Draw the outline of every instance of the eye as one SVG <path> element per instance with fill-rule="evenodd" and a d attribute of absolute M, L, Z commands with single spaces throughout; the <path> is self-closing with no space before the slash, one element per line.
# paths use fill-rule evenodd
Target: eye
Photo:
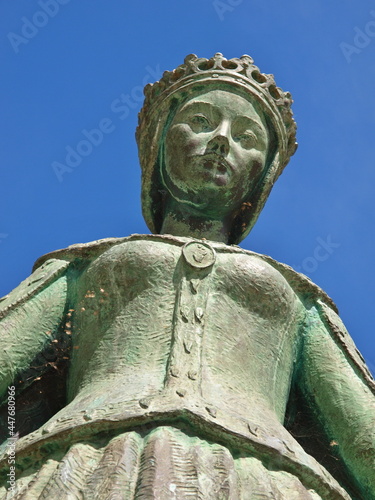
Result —
<path fill-rule="evenodd" d="M 202 114 L 196 114 L 192 116 L 191 116 L 189 120 L 189 124 L 191 128 L 195 133 L 208 132 L 212 130 L 212 127 L 208 119 Z"/>
<path fill-rule="evenodd" d="M 240 144 L 244 149 L 250 149 L 255 147 L 257 143 L 257 137 L 254 133 L 250 131 L 246 131 L 245 133 L 239 134 L 234 137 L 234 140 Z"/>

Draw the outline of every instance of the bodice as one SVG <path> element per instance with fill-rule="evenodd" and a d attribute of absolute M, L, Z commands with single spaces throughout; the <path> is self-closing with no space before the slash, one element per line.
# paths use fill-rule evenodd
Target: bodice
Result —
<path fill-rule="evenodd" d="M 263 421 L 265 412 L 278 421 L 283 422 L 298 343 L 299 302 L 285 278 L 269 264 L 256 256 L 239 252 L 228 252 L 225 245 L 192 240 L 183 246 L 167 241 L 130 240 L 112 247 L 94 260 L 79 279 L 73 327 L 73 355 L 69 386 L 72 407 L 94 409 L 98 406 L 136 402 L 142 407 L 148 407 L 158 400 L 168 401 L 171 407 L 184 405 L 205 408 L 213 414 L 219 410 Z"/>

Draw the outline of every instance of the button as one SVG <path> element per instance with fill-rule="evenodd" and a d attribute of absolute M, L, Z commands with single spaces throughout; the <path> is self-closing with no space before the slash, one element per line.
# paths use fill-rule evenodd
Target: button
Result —
<path fill-rule="evenodd" d="M 284 445 L 287 451 L 288 451 L 292 454 L 295 455 L 295 451 L 291 448 L 285 440 L 282 440 L 282 442 Z"/>
<path fill-rule="evenodd" d="M 184 340 L 183 343 L 186 353 L 190 354 L 192 349 L 193 342 L 190 340 Z"/>
<path fill-rule="evenodd" d="M 201 282 L 200 279 L 198 279 L 194 278 L 190 280 L 190 287 L 193 294 L 196 294 L 200 285 Z"/>
<path fill-rule="evenodd" d="M 258 437 L 258 427 L 252 424 L 248 423 L 248 428 L 251 434 L 255 435 L 254 436 Z"/>
<path fill-rule="evenodd" d="M 192 267 L 198 269 L 203 269 L 212 266 L 214 263 L 216 258 L 216 254 L 213 248 L 209 244 L 201 242 L 192 241 L 184 245 L 182 252 L 185 259 L 188 264 Z"/>
<path fill-rule="evenodd" d="M 198 307 L 195 310 L 195 316 L 198 321 L 201 322 L 204 315 L 204 312 L 202 308 Z"/>
<path fill-rule="evenodd" d="M 217 412 L 217 410 L 215 408 L 211 407 L 206 407 L 207 412 L 214 418 L 216 418 Z"/>
<path fill-rule="evenodd" d="M 188 322 L 189 313 L 189 309 L 185 307 L 181 307 L 180 311 L 182 318 L 185 322 Z"/>
<path fill-rule="evenodd" d="M 45 424 L 42 429 L 42 434 L 48 434 L 52 432 L 56 426 L 57 425 L 57 421 L 52 421 L 52 422 Z"/>
<path fill-rule="evenodd" d="M 180 389 L 176 390 L 176 392 L 180 397 L 184 397 L 186 394 L 186 390 L 184 389 Z"/>
<path fill-rule="evenodd" d="M 192 380 L 196 380 L 197 376 L 197 371 L 193 370 L 190 370 L 188 373 L 188 377 Z"/>
<path fill-rule="evenodd" d="M 142 408 L 148 408 L 150 406 L 151 400 L 148 398 L 144 398 L 140 400 L 139 399 L 139 403 Z"/>
<path fill-rule="evenodd" d="M 180 372 L 179 373 L 179 369 L 175 366 L 172 366 L 170 369 L 170 374 L 174 377 L 178 377 Z"/>

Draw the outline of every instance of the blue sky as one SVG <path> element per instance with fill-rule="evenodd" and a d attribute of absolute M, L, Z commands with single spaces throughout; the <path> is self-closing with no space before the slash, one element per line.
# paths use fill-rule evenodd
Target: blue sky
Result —
<path fill-rule="evenodd" d="M 219 51 L 229 58 L 250 54 L 263 73 L 274 73 L 278 86 L 293 93 L 299 149 L 278 181 L 254 230 L 242 244 L 244 248 L 267 254 L 304 272 L 335 300 L 345 323 L 373 372 L 375 368 L 374 244 L 375 124 L 375 7 L 372 1 L 278 0 L 181 0 L 177 1 L 73 0 L 20 0 L 0 3 L 1 104 L 0 295 L 5 295 L 30 273 L 33 262 L 44 253 L 76 243 L 108 237 L 148 232 L 140 213 L 140 174 L 134 132 L 142 100 L 141 89 L 145 82 L 158 80 L 163 71 L 176 68 L 190 52 L 206 58 Z M 103 135 L 85 156 L 76 157 L 76 167 L 58 177 L 52 166 L 55 162 L 64 163 L 68 151 L 74 150 L 90 131 L 99 127 L 104 130 Z M 128 96 L 119 108 L 121 95 Z"/>

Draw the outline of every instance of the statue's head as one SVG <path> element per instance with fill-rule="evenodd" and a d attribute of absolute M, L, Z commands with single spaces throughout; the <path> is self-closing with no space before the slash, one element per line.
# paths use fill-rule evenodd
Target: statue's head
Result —
<path fill-rule="evenodd" d="M 296 149 L 295 135 L 296 127 L 290 107 L 292 102 L 291 96 L 276 86 L 272 75 L 262 75 L 249 56 L 227 60 L 219 53 L 210 59 L 201 59 L 194 55 L 187 56 L 184 63 L 172 72 L 165 72 L 161 80 L 145 88 L 145 102 L 139 116 L 137 135 L 142 173 L 142 204 L 144 217 L 150 230 L 155 233 L 160 232 L 168 200 L 191 207 L 191 211 L 200 212 L 210 218 L 230 217 L 230 243 L 238 243 L 249 233 L 264 205 L 274 183 Z"/>

